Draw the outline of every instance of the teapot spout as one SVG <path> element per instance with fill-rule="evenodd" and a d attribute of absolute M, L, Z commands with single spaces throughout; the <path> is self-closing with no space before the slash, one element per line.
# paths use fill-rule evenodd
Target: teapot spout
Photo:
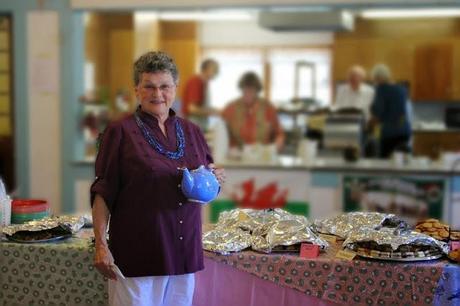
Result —
<path fill-rule="evenodd" d="M 181 170 L 183 170 L 183 174 L 181 186 L 185 194 L 190 194 L 193 189 L 194 184 L 194 180 L 192 176 L 187 168 L 185 168 Z"/>

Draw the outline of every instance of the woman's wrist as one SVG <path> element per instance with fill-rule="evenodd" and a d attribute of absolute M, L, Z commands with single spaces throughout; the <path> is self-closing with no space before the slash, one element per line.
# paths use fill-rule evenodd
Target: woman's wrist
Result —
<path fill-rule="evenodd" d="M 108 244 L 106 240 L 102 240 L 102 239 L 100 240 L 96 239 L 95 243 L 95 247 L 96 249 L 103 248 L 108 248 Z"/>

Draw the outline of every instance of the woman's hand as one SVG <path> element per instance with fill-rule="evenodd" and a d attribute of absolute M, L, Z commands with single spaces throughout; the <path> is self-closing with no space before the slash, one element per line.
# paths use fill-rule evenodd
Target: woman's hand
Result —
<path fill-rule="evenodd" d="M 208 168 L 212 170 L 218 181 L 221 186 L 224 182 L 225 184 L 226 177 L 224 168 L 219 168 L 214 164 L 212 163 L 208 165 Z"/>
<path fill-rule="evenodd" d="M 99 272 L 106 277 L 110 279 L 115 280 L 117 279 L 115 272 L 111 268 L 114 264 L 114 260 L 112 255 L 110 251 L 106 245 L 98 245 L 100 246 L 96 246 L 96 251 L 94 261 L 94 265 Z"/>

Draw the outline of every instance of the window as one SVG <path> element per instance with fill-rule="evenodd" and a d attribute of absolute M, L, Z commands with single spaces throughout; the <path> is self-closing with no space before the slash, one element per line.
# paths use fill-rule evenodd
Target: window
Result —
<path fill-rule="evenodd" d="M 268 54 L 268 59 L 271 69 L 271 99 L 273 103 L 278 105 L 289 102 L 293 98 L 315 98 L 322 105 L 329 105 L 331 102 L 331 78 L 330 74 L 331 66 L 331 55 L 329 49 L 273 49 Z"/>
<path fill-rule="evenodd" d="M 236 83 L 245 71 L 253 71 L 258 74 L 269 94 L 268 99 L 277 106 L 289 102 L 294 98 L 314 98 L 322 105 L 329 105 L 331 101 L 331 51 L 327 48 L 277 48 L 256 48 L 252 49 L 242 48 L 207 48 L 203 50 L 203 58 L 213 58 L 220 64 L 220 73 L 209 85 L 209 98 L 211 106 L 222 109 L 230 101 L 241 95 Z M 265 73 L 269 73 L 269 78 L 264 80 Z"/>
<path fill-rule="evenodd" d="M 221 109 L 230 101 L 241 95 L 237 84 L 241 76 L 248 71 L 253 71 L 260 77 L 263 83 L 263 56 L 261 50 L 241 49 L 207 49 L 203 54 L 203 58 L 214 58 L 219 64 L 219 74 L 214 80 L 210 82 L 209 93 L 209 99 L 211 106 Z"/>

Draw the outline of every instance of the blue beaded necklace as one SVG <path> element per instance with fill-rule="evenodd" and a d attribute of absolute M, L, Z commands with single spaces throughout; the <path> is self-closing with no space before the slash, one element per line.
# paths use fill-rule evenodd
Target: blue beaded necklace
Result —
<path fill-rule="evenodd" d="M 135 116 L 136 122 L 146 140 L 154 150 L 170 159 L 176 160 L 182 158 L 184 154 L 185 143 L 185 139 L 183 130 L 179 120 L 175 120 L 176 135 L 177 143 L 177 149 L 175 152 L 167 151 L 150 133 L 147 129 L 145 125 L 140 118 L 136 112 Z"/>

